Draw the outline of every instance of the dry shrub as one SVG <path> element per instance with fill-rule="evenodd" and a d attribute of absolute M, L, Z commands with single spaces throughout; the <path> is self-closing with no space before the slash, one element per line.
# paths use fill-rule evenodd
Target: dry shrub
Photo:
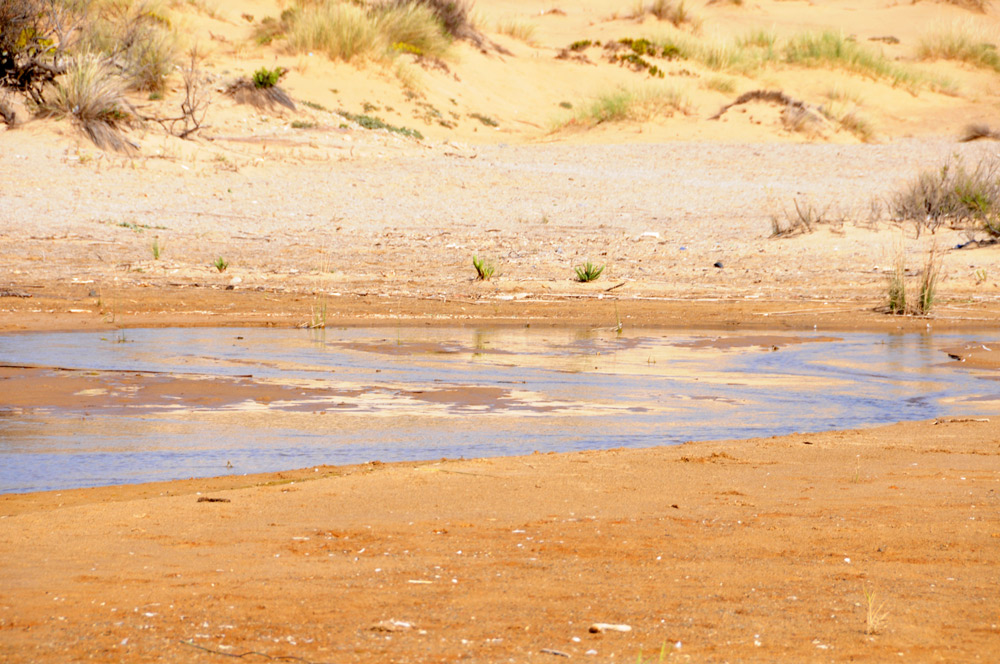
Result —
<path fill-rule="evenodd" d="M 87 20 L 80 32 L 78 48 L 84 51 L 105 54 L 124 80 L 129 89 L 156 92 L 165 89 L 167 79 L 174 70 L 178 54 L 177 39 L 164 6 L 154 0 L 133 3 L 126 0 L 106 0 L 102 2 L 95 2 L 86 13 Z"/>
<path fill-rule="evenodd" d="M 918 233 L 925 229 L 933 233 L 942 226 L 974 228 L 984 230 L 994 237 L 1000 236 L 1000 158 L 982 160 L 971 170 L 960 161 L 950 162 L 935 170 L 926 170 L 890 199 L 890 210 L 896 220 L 909 220 L 915 223 Z"/>
<path fill-rule="evenodd" d="M 59 5 L 48 5 L 39 0 L 0 0 L 0 87 L 14 90 L 29 97 L 36 104 L 43 102 L 42 93 L 46 85 L 66 69 L 61 61 L 66 33 L 61 28 L 64 13 Z"/>

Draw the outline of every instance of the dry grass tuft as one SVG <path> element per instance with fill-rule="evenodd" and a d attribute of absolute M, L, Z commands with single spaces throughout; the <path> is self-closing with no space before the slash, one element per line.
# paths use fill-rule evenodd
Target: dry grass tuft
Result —
<path fill-rule="evenodd" d="M 863 594 L 865 599 L 866 617 L 865 633 L 871 635 L 878 634 L 885 625 L 888 615 L 884 608 L 884 602 L 877 602 L 875 589 L 862 585 Z"/>
<path fill-rule="evenodd" d="M 315 5 L 308 6 L 287 17 L 289 24 L 287 39 L 288 48 L 293 52 L 307 52 L 316 51 L 324 53 L 332 60 L 351 61 L 357 59 L 376 59 L 384 56 L 386 45 L 369 13 L 359 6 L 328 0 Z"/>
<path fill-rule="evenodd" d="M 93 2 L 83 8 L 82 24 L 75 47 L 78 51 L 103 54 L 123 78 L 129 89 L 160 93 L 166 86 L 166 81 L 175 68 L 178 54 L 178 40 L 165 6 L 156 0 L 146 0 L 141 2 Z"/>
<path fill-rule="evenodd" d="M 280 22 L 270 22 L 268 36 L 273 39 L 275 34 L 286 31 L 288 48 L 293 52 L 319 51 L 325 53 L 330 59 L 348 62 L 359 60 L 390 61 L 395 54 L 402 52 L 438 58 L 446 54 L 453 36 L 438 10 L 445 11 L 432 3 L 413 0 L 387 3 L 365 7 L 333 0 L 326 0 L 313 5 L 303 4 L 293 11 L 283 13 Z M 463 33 L 472 27 L 461 28 L 460 12 L 453 10 L 458 13 L 448 19 L 459 23 L 458 32 Z"/>
<path fill-rule="evenodd" d="M 600 95 L 589 103 L 581 106 L 581 110 L 570 120 L 563 123 L 561 127 L 572 126 L 583 126 L 588 127 L 610 122 L 637 121 L 645 121 L 657 116 L 671 116 L 676 112 L 687 114 L 691 107 L 686 97 L 673 87 L 658 86 L 634 90 L 622 89 Z"/>
<path fill-rule="evenodd" d="M 523 42 L 531 44 L 536 30 L 536 26 L 530 23 L 513 19 L 507 19 L 497 22 L 497 32 L 506 35 Z"/>
<path fill-rule="evenodd" d="M 997 35 L 984 30 L 967 21 L 960 21 L 952 24 L 949 28 L 922 38 L 917 49 L 917 57 L 924 60 L 932 60 L 937 59 L 963 62 L 975 67 L 1000 71 L 1000 54 L 996 48 Z"/>
<path fill-rule="evenodd" d="M 58 78 L 42 106 L 38 110 L 40 115 L 57 118 L 68 117 L 99 147 L 129 152 L 136 147 L 122 136 L 121 129 L 132 123 L 132 116 L 125 110 L 124 86 L 121 78 L 117 77 L 105 58 L 94 54 L 84 54 L 72 59 L 65 74 Z"/>

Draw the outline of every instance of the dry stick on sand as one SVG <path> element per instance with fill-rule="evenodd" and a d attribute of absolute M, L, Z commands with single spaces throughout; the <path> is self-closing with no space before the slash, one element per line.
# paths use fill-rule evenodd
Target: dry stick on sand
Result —
<path fill-rule="evenodd" d="M 981 139 L 1000 140 L 1000 130 L 991 130 L 989 126 L 983 123 L 969 124 L 965 129 L 965 132 L 961 138 L 959 138 L 959 142 L 970 142 Z"/>
<path fill-rule="evenodd" d="M 823 129 L 831 128 L 831 123 L 818 107 L 793 98 L 778 90 L 754 90 L 743 94 L 733 102 L 723 107 L 713 116 L 708 120 L 719 120 L 723 114 L 735 106 L 756 101 L 775 103 L 783 106 L 782 123 L 789 129 L 796 131 L 809 131 L 821 134 Z"/>
<path fill-rule="evenodd" d="M 776 103 L 810 113 L 819 113 L 815 108 L 799 100 L 793 98 L 778 90 L 753 90 L 740 95 L 735 101 L 722 107 L 715 115 L 710 117 L 709 120 L 718 120 L 727 111 L 735 106 L 745 104 L 754 101 L 760 101 Z"/>

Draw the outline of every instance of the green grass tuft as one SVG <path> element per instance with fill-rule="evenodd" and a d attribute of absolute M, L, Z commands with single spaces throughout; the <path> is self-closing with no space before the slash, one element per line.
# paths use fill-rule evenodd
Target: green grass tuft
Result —
<path fill-rule="evenodd" d="M 588 260 L 583 264 L 574 268 L 578 282 L 589 282 L 597 280 L 601 275 L 605 268 L 605 265 L 597 266 Z"/>
<path fill-rule="evenodd" d="M 474 255 L 472 259 L 472 263 L 477 273 L 477 280 L 485 281 L 491 279 L 494 275 L 496 267 L 494 262 L 479 258 Z"/>
<path fill-rule="evenodd" d="M 352 114 L 346 111 L 341 110 L 336 112 L 343 117 L 357 124 L 366 129 L 373 130 L 383 129 L 389 132 L 421 140 L 425 137 L 418 130 L 405 127 L 394 126 L 374 116 Z"/>

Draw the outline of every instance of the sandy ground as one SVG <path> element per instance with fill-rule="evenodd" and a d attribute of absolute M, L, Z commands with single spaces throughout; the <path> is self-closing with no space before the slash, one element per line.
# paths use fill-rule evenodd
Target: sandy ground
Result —
<path fill-rule="evenodd" d="M 999 123 L 997 74 L 955 63 L 915 61 L 914 48 L 929 28 L 969 20 L 992 42 L 999 25 L 994 7 L 982 15 L 948 2 L 691 3 L 702 24 L 680 28 L 691 38 L 726 41 L 763 26 L 782 38 L 828 27 L 878 47 L 896 61 L 954 79 L 954 91 L 909 91 L 847 71 L 776 66 L 748 75 L 712 71 L 686 61 L 666 63 L 669 83 L 689 100 L 686 111 L 591 127 L 553 128 L 597 94 L 651 83 L 589 51 L 590 63 L 555 59 L 571 41 L 660 34 L 674 30 L 650 18 L 630 18 L 611 0 L 578 3 L 482 2 L 482 26 L 513 18 L 536 27 L 528 42 L 485 29 L 509 56 L 457 44 L 444 69 L 404 60 L 419 94 L 392 67 L 338 63 L 248 42 L 254 25 L 282 10 L 274 1 L 175 6 L 181 29 L 210 46 L 204 70 L 214 89 L 263 65 L 290 68 L 283 84 L 300 103 L 298 112 L 256 112 L 215 94 L 209 126 L 193 142 L 170 138 L 149 127 L 131 132 L 142 153 L 129 157 L 97 151 L 69 125 L 36 121 L 0 134 L 0 332 L 184 325 L 544 325 L 908 331 L 991 330 L 1000 322 L 1000 245 L 965 245 L 983 236 L 962 228 L 920 234 L 887 218 L 885 203 L 917 174 L 957 158 L 971 164 L 996 155 L 996 142 L 956 143 L 968 122 Z M 989 420 L 906 423 L 870 430 L 518 458 L 311 468 L 267 475 L 0 497 L 0 659 L 11 662 L 126 661 L 548 661 L 663 661 L 995 661 L 1000 658 L 1000 470 L 1000 422 Z M 839 128 L 810 135 L 787 128 L 773 105 L 757 104 L 708 120 L 740 92 L 775 88 L 811 104 L 841 102 L 871 120 L 870 144 Z M 934 246 L 941 261 L 940 300 L 926 318 L 885 315 L 887 274 L 901 254 L 913 289 Z M 367 109 L 393 123 L 421 129 L 421 142 L 345 124 L 337 109 L 359 113 Z M 813 207 L 824 220 L 813 233 L 772 239 L 772 217 L 785 222 L 796 204 Z M 996 349 L 960 348 L 952 353 L 973 367 L 1000 368 Z M 588 259 L 607 267 L 599 282 L 577 284 L 572 269 Z M 499 275 L 486 283 L 473 280 L 472 255 L 495 261 Z M 595 622 L 629 625 L 630 632 L 589 633 Z M 176 80 L 162 104 L 178 102 Z M 889 33 L 900 43 L 870 42 Z M 490 128 L 471 114 L 497 119 Z"/>
<path fill-rule="evenodd" d="M 314 468 L 272 475 L 0 497 L 0 556 L 3 580 L 0 596 L 0 635 L 5 661 L 225 661 L 224 655 L 320 662 L 558 661 L 560 653 L 587 661 L 657 661 L 662 647 L 669 661 L 995 661 L 1000 653 L 1000 616 L 996 604 L 1000 572 L 1000 447 L 997 421 L 907 423 L 873 430 L 659 448 L 478 460 Z M 873 591 L 882 618 L 871 635 L 865 590 Z M 591 634 L 592 623 L 628 624 L 632 631 Z"/>

